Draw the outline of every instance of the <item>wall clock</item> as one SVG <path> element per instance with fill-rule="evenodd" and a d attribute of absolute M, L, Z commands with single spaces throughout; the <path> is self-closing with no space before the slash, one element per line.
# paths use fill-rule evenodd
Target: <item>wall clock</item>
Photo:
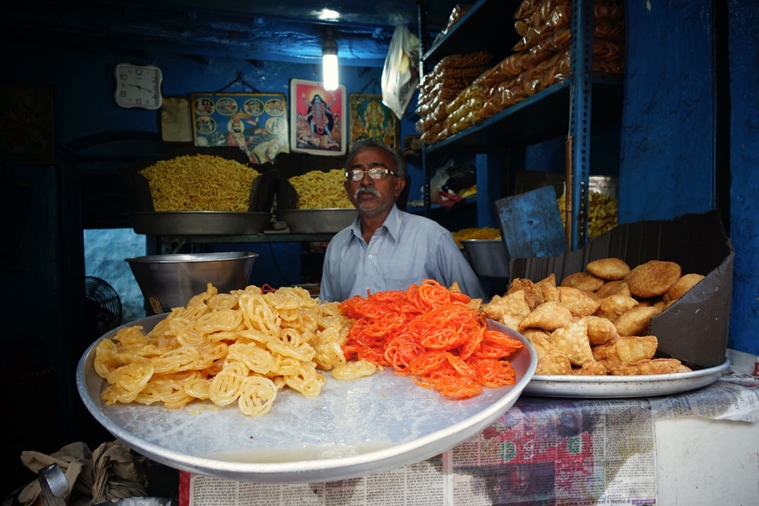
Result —
<path fill-rule="evenodd" d="M 162 70 L 154 65 L 137 65 L 126 63 L 119 63 L 115 68 L 116 89 L 114 94 L 117 105 L 127 108 L 159 109 L 162 104 L 161 84 L 162 80 Z"/>

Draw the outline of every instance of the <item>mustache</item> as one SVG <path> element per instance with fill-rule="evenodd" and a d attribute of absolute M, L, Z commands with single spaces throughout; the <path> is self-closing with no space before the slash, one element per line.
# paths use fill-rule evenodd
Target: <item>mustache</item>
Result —
<path fill-rule="evenodd" d="M 358 196 L 362 193 L 369 193 L 376 197 L 380 198 L 380 194 L 379 192 L 376 188 L 372 187 L 360 187 L 355 191 L 353 195 L 354 199 L 358 198 Z"/>

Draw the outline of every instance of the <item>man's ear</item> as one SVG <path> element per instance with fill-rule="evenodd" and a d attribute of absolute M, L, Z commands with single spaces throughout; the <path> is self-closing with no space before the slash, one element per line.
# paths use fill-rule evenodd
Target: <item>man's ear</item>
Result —
<path fill-rule="evenodd" d="M 398 198 L 401 193 L 406 185 L 406 178 L 396 177 L 394 179 L 394 192 L 395 198 Z"/>

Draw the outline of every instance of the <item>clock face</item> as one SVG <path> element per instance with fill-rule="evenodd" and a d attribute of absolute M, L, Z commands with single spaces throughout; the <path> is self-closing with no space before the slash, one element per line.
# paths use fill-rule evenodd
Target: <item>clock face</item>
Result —
<path fill-rule="evenodd" d="M 147 109 L 157 109 L 161 107 L 162 101 L 161 89 L 162 73 L 158 67 L 147 65 L 118 64 L 115 69 L 116 88 L 115 93 L 115 98 L 117 105 L 127 108 L 137 107 Z"/>

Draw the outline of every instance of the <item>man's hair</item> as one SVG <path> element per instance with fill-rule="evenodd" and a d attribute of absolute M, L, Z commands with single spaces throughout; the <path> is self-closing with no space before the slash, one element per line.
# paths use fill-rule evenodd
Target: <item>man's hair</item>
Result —
<path fill-rule="evenodd" d="M 394 171 L 397 177 L 405 178 L 407 173 L 404 158 L 394 149 L 389 147 L 379 140 L 372 138 L 365 138 L 354 142 L 346 158 L 346 163 L 356 155 L 358 151 L 367 148 L 373 147 L 381 149 L 392 155 L 395 165 Z"/>

